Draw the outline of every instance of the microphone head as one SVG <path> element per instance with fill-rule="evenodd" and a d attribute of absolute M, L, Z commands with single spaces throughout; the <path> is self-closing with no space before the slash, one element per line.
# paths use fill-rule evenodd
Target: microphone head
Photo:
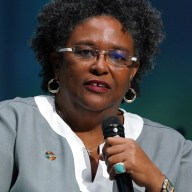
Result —
<path fill-rule="evenodd" d="M 107 118 L 103 121 L 102 127 L 104 138 L 105 139 L 109 137 L 119 136 L 121 137 L 125 137 L 124 132 L 124 128 L 120 121 L 117 117 L 113 116 L 111 116 Z"/>

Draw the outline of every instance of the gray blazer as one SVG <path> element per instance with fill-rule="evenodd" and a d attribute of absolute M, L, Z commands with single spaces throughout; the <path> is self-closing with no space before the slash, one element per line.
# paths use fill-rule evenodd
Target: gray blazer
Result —
<path fill-rule="evenodd" d="M 54 131 L 46 120 L 41 114 L 34 98 L 17 98 L 12 100 L 4 101 L 0 103 L 0 192 L 44 192 L 48 191 L 63 192 L 81 192 L 75 173 L 74 156 L 67 139 L 58 134 Z M 144 122 L 142 131 L 136 141 L 143 149 L 149 157 L 170 180 L 175 186 L 176 192 L 192 192 L 192 184 L 191 180 L 192 176 L 192 142 L 186 139 L 173 129 L 169 128 L 146 119 L 143 119 Z M 135 192 L 140 192 L 145 190 L 145 189 L 134 184 Z M 113 188 L 110 192 L 118 192 L 113 181 L 109 181 L 112 182 Z M 102 189 L 96 191 L 98 192 L 102 192 Z M 108 184 L 106 184 L 106 189 L 108 188 Z M 98 179 L 102 180 L 102 176 Z M 53 154 L 49 152 L 55 152 Z"/>

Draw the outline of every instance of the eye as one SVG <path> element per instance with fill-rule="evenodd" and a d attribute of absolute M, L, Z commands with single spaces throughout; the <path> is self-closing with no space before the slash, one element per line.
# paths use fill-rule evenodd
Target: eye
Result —
<path fill-rule="evenodd" d="M 120 50 L 112 50 L 110 51 L 109 52 L 109 56 L 111 60 L 116 61 L 127 61 L 127 54 L 124 52 Z"/>
<path fill-rule="evenodd" d="M 86 46 L 82 46 L 84 45 L 80 46 L 76 46 L 74 47 L 75 49 L 74 50 L 75 54 L 79 55 L 78 56 L 87 59 L 85 58 L 90 58 L 94 57 L 95 53 L 95 51 L 92 47 Z"/>

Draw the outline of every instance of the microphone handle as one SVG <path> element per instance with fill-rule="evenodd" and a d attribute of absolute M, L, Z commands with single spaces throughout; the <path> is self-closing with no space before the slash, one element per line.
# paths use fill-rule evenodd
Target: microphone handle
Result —
<path fill-rule="evenodd" d="M 124 128 L 120 121 L 117 117 L 113 116 L 106 118 L 103 122 L 102 127 L 104 138 L 105 139 L 109 137 L 125 137 Z M 118 191 L 119 192 L 134 192 L 133 186 L 131 178 L 127 173 L 122 173 L 124 174 L 117 174 L 115 177 L 117 187 Z"/>
<path fill-rule="evenodd" d="M 116 181 L 117 187 L 119 192 L 134 192 L 134 191 L 131 178 L 130 177 L 127 173 L 122 173 L 124 174 L 120 174 L 116 175 L 115 179 Z"/>
<path fill-rule="evenodd" d="M 118 192 L 134 192 L 132 181 L 131 177 L 126 173 L 122 173 L 124 174 L 117 174 L 115 178 L 118 190 Z M 116 137 L 120 137 L 119 135 L 115 135 L 117 136 L 113 136 Z"/>

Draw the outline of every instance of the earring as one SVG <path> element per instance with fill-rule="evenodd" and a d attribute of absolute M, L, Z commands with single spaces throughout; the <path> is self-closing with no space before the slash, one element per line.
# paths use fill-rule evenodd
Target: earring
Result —
<path fill-rule="evenodd" d="M 55 79 L 51 79 L 48 83 L 47 87 L 49 92 L 52 93 L 58 93 L 59 89 L 60 89 L 60 85 L 59 81 Z"/>
<path fill-rule="evenodd" d="M 132 88 L 130 88 L 124 97 L 124 101 L 128 103 L 132 103 L 136 98 L 136 91 Z"/>

